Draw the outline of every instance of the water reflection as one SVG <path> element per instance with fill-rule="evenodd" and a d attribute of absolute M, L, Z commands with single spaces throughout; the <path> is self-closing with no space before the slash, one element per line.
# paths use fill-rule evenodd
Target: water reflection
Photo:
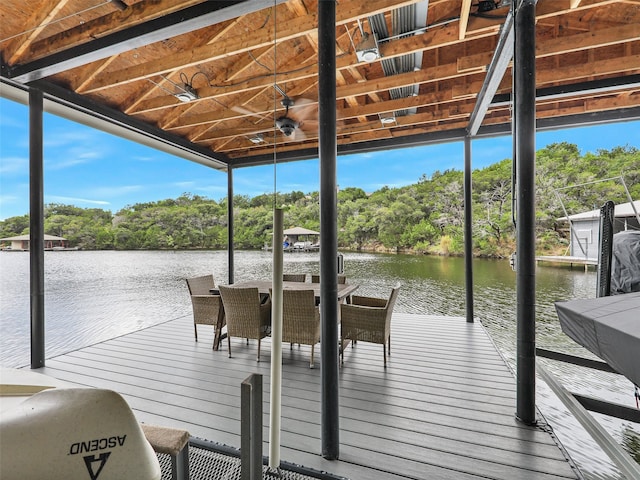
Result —
<path fill-rule="evenodd" d="M 53 356 L 165 321 L 191 315 L 191 307 L 184 278 L 213 273 L 217 283 L 227 283 L 227 252 L 80 252 L 45 252 L 45 303 L 47 356 Z M 350 282 L 361 284 L 358 293 L 363 295 L 386 296 L 397 283 L 403 284 L 395 309 L 399 312 L 454 316 L 465 316 L 464 262 L 462 258 L 354 253 L 344 254 L 345 272 Z M 4 366 L 20 366 L 29 364 L 29 254 L 17 252 L 2 252 L 0 256 L 0 363 Z M 478 259 L 473 262 L 474 278 L 475 315 L 486 327 L 503 356 L 511 366 L 515 367 L 515 275 L 507 261 Z M 594 357 L 561 333 L 553 302 L 573 298 L 591 298 L 595 296 L 595 272 L 543 266 L 537 268 L 536 316 L 538 346 L 568 353 Z M 538 383 L 538 405 L 578 464 L 588 480 L 623 478 L 544 384 Z M 632 384 L 618 376 L 545 361 L 548 370 L 560 377 L 569 390 L 602 398 L 634 407 Z M 239 281 L 257 278 L 271 279 L 271 255 L 264 252 L 237 252 L 235 259 L 235 280 Z M 637 457 L 639 440 L 638 425 L 598 416 L 602 424 L 623 445 Z M 285 272 L 319 274 L 318 253 L 285 254 Z"/>

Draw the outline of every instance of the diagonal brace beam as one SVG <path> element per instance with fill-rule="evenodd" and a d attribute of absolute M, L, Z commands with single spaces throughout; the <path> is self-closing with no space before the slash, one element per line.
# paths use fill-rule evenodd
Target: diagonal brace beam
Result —
<path fill-rule="evenodd" d="M 513 4 L 502 27 L 500 33 L 497 46 L 490 64 L 483 84 L 479 94 L 467 128 L 469 136 L 475 136 L 479 129 L 496 92 L 512 59 L 514 50 L 514 8 Z"/>

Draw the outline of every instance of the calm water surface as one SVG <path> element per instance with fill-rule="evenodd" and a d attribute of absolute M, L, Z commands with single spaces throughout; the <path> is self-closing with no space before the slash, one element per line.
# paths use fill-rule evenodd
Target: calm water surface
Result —
<path fill-rule="evenodd" d="M 45 288 L 46 356 L 54 356 L 165 321 L 191 315 L 191 307 L 184 278 L 212 273 L 217 283 L 227 283 L 227 251 L 195 252 L 78 252 L 45 252 Z M 386 296 L 395 284 L 402 283 L 402 288 L 395 308 L 396 312 L 465 316 L 464 263 L 462 258 L 354 253 L 344 253 L 345 272 L 351 282 L 360 284 L 358 294 Z M 0 260 L 0 365 L 8 367 L 29 365 L 29 254 L 24 252 L 1 252 Z M 506 261 L 479 260 L 474 261 L 475 315 L 487 329 L 508 364 L 515 368 L 515 275 Z M 553 303 L 558 300 L 595 297 L 596 276 L 594 272 L 558 267 L 537 267 L 537 346 L 584 356 L 594 357 L 561 333 Z M 537 404 L 587 480 L 624 478 L 544 384 L 539 380 Z M 634 408 L 633 386 L 630 382 L 617 376 L 544 361 L 547 368 L 559 377 L 569 390 L 602 398 Z M 238 281 L 258 278 L 271 279 L 271 256 L 264 252 L 236 252 L 234 278 Z M 630 451 L 635 441 L 635 454 L 639 457 L 640 427 L 631 423 L 598 416 L 604 427 Z M 319 273 L 318 253 L 285 254 L 285 272 Z"/>

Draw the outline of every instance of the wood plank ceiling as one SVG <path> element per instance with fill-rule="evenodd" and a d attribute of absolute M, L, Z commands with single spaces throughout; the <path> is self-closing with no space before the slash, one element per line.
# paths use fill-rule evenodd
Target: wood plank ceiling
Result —
<path fill-rule="evenodd" d="M 14 85 L 33 85 L 47 92 L 68 92 L 68 103 L 88 101 L 137 124 L 144 123 L 172 138 L 177 137 L 211 153 L 212 157 L 235 166 L 272 161 L 274 149 L 282 159 L 317 157 L 318 130 L 317 113 L 318 36 L 316 0 L 222 2 L 191 0 L 27 0 L 0 2 L 0 42 L 3 78 Z M 510 6 L 508 1 L 434 0 L 425 1 L 353 0 L 337 2 L 336 43 L 339 153 L 423 143 L 439 138 L 460 138 L 466 131 Z M 537 116 L 539 124 L 568 124 L 605 118 L 640 118 L 640 0 L 539 0 L 537 4 Z M 481 131 L 509 132 L 511 117 L 511 74 L 509 66 L 483 119 Z M 287 116 L 294 131 L 288 137 L 276 126 L 276 119 Z"/>

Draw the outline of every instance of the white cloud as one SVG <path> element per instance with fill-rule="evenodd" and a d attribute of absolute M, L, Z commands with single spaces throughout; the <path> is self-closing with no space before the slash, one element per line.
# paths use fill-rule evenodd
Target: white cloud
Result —
<path fill-rule="evenodd" d="M 131 193 L 143 191 L 146 187 L 143 185 L 138 185 L 126 185 L 118 186 L 102 187 L 98 187 L 92 190 L 92 194 L 93 192 L 96 196 L 105 197 L 116 197 L 126 195 Z"/>
<path fill-rule="evenodd" d="M 157 158 L 150 156 L 133 156 L 132 155 L 131 160 L 134 160 L 142 162 L 152 162 L 157 160 Z"/>
<path fill-rule="evenodd" d="M 28 175 L 29 163 L 28 157 L 16 156 L 12 156 L 8 157 L 0 157 L 0 174 L 4 175 L 13 174 L 19 174 Z"/>
<path fill-rule="evenodd" d="M 176 182 L 172 184 L 174 186 L 179 188 L 188 189 L 196 186 L 196 182 L 192 181 L 184 181 L 182 182 Z"/>
<path fill-rule="evenodd" d="M 14 128 L 26 132 L 28 131 L 28 123 L 26 120 L 29 118 L 26 116 L 23 118 L 17 118 L 10 115 L 0 115 L 0 127 L 5 128 Z"/>
<path fill-rule="evenodd" d="M 93 200 L 81 198 L 73 197 L 62 196 L 50 195 L 45 195 L 45 203 L 57 203 L 80 204 L 98 205 L 102 206 L 106 205 L 110 205 L 110 202 L 102 200 Z"/>
<path fill-rule="evenodd" d="M 101 132 L 88 130 L 83 128 L 71 128 L 66 130 L 56 129 L 51 132 L 45 131 L 44 142 L 45 167 L 52 170 L 60 170 L 75 167 L 79 165 L 87 164 L 100 159 L 107 158 L 111 150 L 107 136 Z"/>
<path fill-rule="evenodd" d="M 15 203 L 16 201 L 20 200 L 17 196 L 13 195 L 0 195 L 0 206 L 2 205 L 6 205 Z"/>
<path fill-rule="evenodd" d="M 211 196 L 214 194 L 225 196 L 227 195 L 227 187 L 225 186 L 209 185 L 210 186 L 205 186 L 194 188 L 198 192 L 202 192 L 207 194 L 207 196 Z"/>

